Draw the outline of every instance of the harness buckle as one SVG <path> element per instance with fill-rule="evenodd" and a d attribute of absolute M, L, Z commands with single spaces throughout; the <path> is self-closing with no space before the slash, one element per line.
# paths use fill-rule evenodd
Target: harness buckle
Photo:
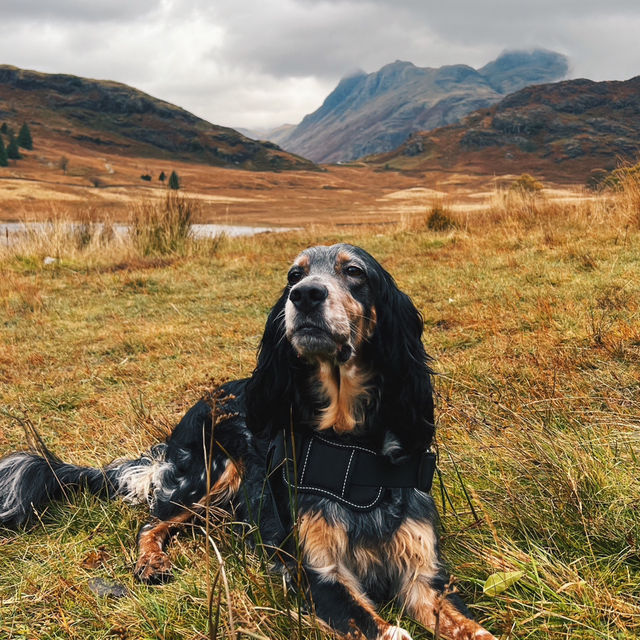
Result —
<path fill-rule="evenodd" d="M 436 454 L 432 452 L 425 452 L 421 457 L 418 465 L 417 476 L 417 489 L 424 492 L 429 492 L 432 487 L 434 474 L 436 467 Z"/>

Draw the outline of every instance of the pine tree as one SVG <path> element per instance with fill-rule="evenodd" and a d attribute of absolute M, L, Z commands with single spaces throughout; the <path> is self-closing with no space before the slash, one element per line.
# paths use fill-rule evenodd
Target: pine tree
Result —
<path fill-rule="evenodd" d="M 164 183 L 165 179 L 166 179 L 166 175 L 165 174 L 162 170 L 158 178 L 159 180 L 160 181 Z"/>
<path fill-rule="evenodd" d="M 7 149 L 7 155 L 9 159 L 14 159 L 16 160 L 22 157 L 19 151 L 17 140 L 15 136 L 11 135 Z"/>
<path fill-rule="evenodd" d="M 33 150 L 33 142 L 31 134 L 28 126 L 26 122 L 24 122 L 18 134 L 17 140 L 18 146 L 28 150 Z"/>
<path fill-rule="evenodd" d="M 0 131 L 1 133 L 6 135 L 8 132 L 8 126 L 6 122 L 3 122 L 1 126 L 0 127 Z"/>
<path fill-rule="evenodd" d="M 4 167 L 8 166 L 8 158 L 4 143 L 4 142 L 1 136 L 0 137 L 0 167 Z"/>
<path fill-rule="evenodd" d="M 60 157 L 60 159 L 58 163 L 59 168 L 62 170 L 64 175 L 67 175 L 67 171 L 69 163 L 69 159 L 64 155 Z"/>
<path fill-rule="evenodd" d="M 173 170 L 170 175 L 168 183 L 168 187 L 173 190 L 178 190 L 180 187 L 180 182 L 178 174 Z"/>

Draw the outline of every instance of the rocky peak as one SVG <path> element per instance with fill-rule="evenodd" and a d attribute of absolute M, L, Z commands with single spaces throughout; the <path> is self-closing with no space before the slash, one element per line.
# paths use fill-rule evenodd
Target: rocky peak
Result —
<path fill-rule="evenodd" d="M 354 159 L 366 154 L 387 151 L 402 143 L 412 133 L 453 123 L 474 110 L 495 104 L 507 93 L 531 84 L 560 79 L 567 72 L 567 62 L 564 56 L 549 51 L 535 50 L 520 52 L 506 52 L 497 59 L 478 70 L 463 64 L 443 66 L 439 68 L 419 67 L 408 61 L 396 60 L 369 74 L 361 72 L 344 77 L 316 111 L 304 117 L 301 123 L 276 139 L 283 148 L 320 162 L 331 162 Z"/>

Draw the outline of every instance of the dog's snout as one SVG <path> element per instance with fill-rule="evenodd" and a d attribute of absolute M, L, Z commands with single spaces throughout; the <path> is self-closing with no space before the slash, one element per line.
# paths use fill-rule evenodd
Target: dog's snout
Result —
<path fill-rule="evenodd" d="M 307 283 L 301 284 L 292 289 L 290 293 L 289 298 L 298 311 L 307 313 L 319 306 L 328 298 L 328 288 L 322 284 L 316 283 Z"/>

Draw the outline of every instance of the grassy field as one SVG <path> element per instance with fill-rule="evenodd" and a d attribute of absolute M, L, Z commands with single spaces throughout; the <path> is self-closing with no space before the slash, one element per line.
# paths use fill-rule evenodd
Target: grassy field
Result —
<path fill-rule="evenodd" d="M 137 452 L 154 442 L 213 383 L 250 374 L 267 312 L 283 287 L 288 263 L 306 245 L 346 241 L 361 245 L 379 259 L 424 314 L 426 350 L 435 357 L 440 477 L 433 490 L 443 517 L 443 549 L 463 595 L 480 621 L 498 636 L 517 639 L 636 638 L 640 633 L 640 200 L 632 188 L 618 197 L 564 205 L 529 196 L 504 195 L 483 213 L 466 214 L 443 210 L 440 230 L 429 229 L 426 215 L 391 226 L 331 227 L 189 245 L 170 255 L 153 256 L 124 241 L 57 237 L 56 244 L 32 241 L 0 251 L 0 454 L 25 445 L 20 422 L 28 418 L 53 450 L 69 461 L 96 465 Z M 214 521 L 209 545 L 199 526 L 179 534 L 169 553 L 176 566 L 175 581 L 160 587 L 145 587 L 132 580 L 136 531 L 145 518 L 145 509 L 80 495 L 48 508 L 25 532 L 0 531 L 0 638 L 189 638 L 293 638 L 326 638 L 312 620 L 296 618 L 297 603 L 221 520 Z M 524 571 L 519 582 L 497 596 L 483 595 L 482 584 L 494 571 Z M 124 598 L 98 597 L 89 587 L 95 577 L 115 581 L 128 589 Z M 431 635 L 406 619 L 403 624 L 417 640 Z"/>

